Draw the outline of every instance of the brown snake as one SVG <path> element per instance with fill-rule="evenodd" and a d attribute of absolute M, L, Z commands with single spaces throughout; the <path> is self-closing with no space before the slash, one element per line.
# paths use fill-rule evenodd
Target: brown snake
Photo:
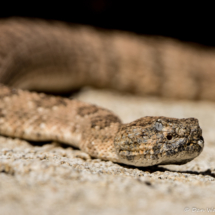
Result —
<path fill-rule="evenodd" d="M 192 79 L 185 79 L 184 85 L 169 92 L 173 86 L 175 77 L 170 72 L 171 63 L 168 59 L 168 50 L 173 49 L 172 53 L 177 56 L 176 51 L 180 52 L 180 47 L 174 51 L 174 42 L 168 43 L 164 40 L 156 40 L 118 32 L 107 32 L 97 31 L 88 27 L 70 26 L 57 22 L 47 22 L 39 20 L 32 21 L 23 19 L 9 19 L 0 21 L 0 83 L 0 134 L 3 135 L 37 141 L 48 141 L 53 140 L 69 144 L 78 147 L 92 156 L 106 160 L 138 166 L 150 166 L 160 164 L 183 164 L 195 158 L 202 152 L 204 145 L 201 128 L 199 127 L 198 120 L 194 118 L 180 119 L 164 117 L 144 117 L 128 124 L 122 124 L 120 119 L 110 111 L 96 106 L 75 100 L 28 91 L 33 90 L 48 92 L 66 92 L 88 84 L 98 87 L 107 87 L 142 94 L 156 94 L 182 98 L 213 97 L 204 92 L 200 95 L 196 89 L 188 90 Z M 196 59 L 193 50 L 185 47 L 185 53 L 192 58 Z M 167 53 L 161 53 L 163 45 L 167 43 Z M 166 86 L 159 80 L 167 76 Z M 179 76 L 178 82 L 183 76 L 183 71 Z M 202 80 L 202 87 L 206 80 Z M 201 72 L 195 76 L 200 77 Z"/>

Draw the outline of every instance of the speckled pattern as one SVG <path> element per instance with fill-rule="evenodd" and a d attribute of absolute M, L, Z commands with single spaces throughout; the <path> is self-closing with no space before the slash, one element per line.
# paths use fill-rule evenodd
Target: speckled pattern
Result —
<path fill-rule="evenodd" d="M 215 159 L 214 155 L 215 147 L 214 143 L 215 137 L 214 133 L 215 121 L 215 105 L 211 102 L 172 101 L 153 98 L 144 98 L 107 92 L 99 90 L 86 90 L 76 97 L 80 100 L 107 108 L 115 112 L 126 123 L 147 114 L 154 115 L 165 115 L 171 117 L 187 118 L 191 116 L 199 119 L 203 129 L 205 144 L 203 152 L 195 159 L 183 165 L 168 165 L 156 167 L 147 167 L 143 168 L 117 164 L 110 161 L 103 161 L 99 159 L 92 159 L 88 154 L 71 147 L 64 148 L 60 145 L 55 143 L 38 146 L 32 145 L 19 139 L 0 138 L 0 208 L 1 214 L 18 215 L 45 215 L 49 214 L 60 215 L 75 214 L 103 215 L 134 214 L 140 215 L 144 214 L 155 215 L 163 214 L 167 215 L 196 214 L 190 211 L 200 209 L 206 211 L 200 214 L 210 214 L 206 210 L 214 208 L 215 176 Z"/>
<path fill-rule="evenodd" d="M 142 36 L 126 32 L 114 31 L 107 31 L 87 26 L 71 25 L 55 21 L 47 21 L 36 19 L 12 18 L 0 20 L 0 83 L 4 83 L 8 85 L 12 85 L 18 88 L 36 90 L 44 92 L 67 92 L 72 89 L 77 89 L 87 85 L 102 88 L 110 88 L 122 91 L 143 95 L 157 95 L 165 97 L 193 99 L 206 99 L 215 100 L 215 49 L 203 47 L 192 44 L 184 43 L 168 38 Z"/>
<path fill-rule="evenodd" d="M 109 94 L 93 94 L 93 99 L 88 101 L 90 94 L 84 99 L 86 103 L 24 91 L 1 87 L 0 118 L 1 128 L 5 135 L 35 140 L 57 140 L 78 146 L 82 137 L 79 132 L 89 139 L 87 153 L 56 143 L 51 143 L 40 146 L 32 145 L 22 140 L 0 137 L 0 213 L 9 215 L 50 214 L 60 215 L 69 214 L 117 214 L 181 214 L 191 212 L 207 213 L 214 210 L 214 180 L 215 176 L 214 143 L 215 112 L 214 103 L 164 101 L 160 103 L 157 99 L 144 100 L 126 95 L 117 97 L 115 101 L 111 100 Z M 66 91 L 89 85 L 115 89 L 143 95 L 156 95 L 174 98 L 201 99 L 215 100 L 215 72 L 214 50 L 185 44 L 170 39 L 139 36 L 133 34 L 114 31 L 112 33 L 81 26 L 71 26 L 58 22 L 13 18 L 0 21 L 0 82 L 19 88 L 52 92 Z M 114 150 L 109 155 L 97 152 L 108 151 L 99 142 L 100 150 L 96 150 L 95 138 L 110 143 L 109 148 L 113 148 L 113 135 L 116 130 L 123 132 L 130 129 L 126 124 L 122 128 L 118 115 L 125 124 L 145 115 L 158 116 L 167 116 L 167 118 L 153 117 L 154 121 L 148 119 L 131 122 L 131 129 L 136 135 L 132 134 L 130 138 L 138 141 L 140 145 L 131 143 L 127 134 L 123 138 L 128 141 L 131 152 L 124 153 L 118 146 L 125 144 L 117 143 L 118 150 L 126 160 L 135 160 L 130 155 L 136 153 L 136 147 L 147 153 L 146 157 L 151 161 L 167 148 L 171 155 L 175 148 L 168 148 L 171 140 L 174 146 L 184 144 L 178 151 L 189 148 L 192 152 L 198 151 L 203 145 L 201 131 L 195 118 L 199 118 L 206 144 L 204 151 L 196 159 L 184 165 L 171 165 L 147 167 L 137 167 L 105 161 L 113 159 Z M 142 150 L 142 141 L 148 137 L 150 150 L 146 149 Z M 171 123 L 167 120 L 173 117 L 190 118 Z M 161 141 L 161 147 L 153 148 L 154 138 Z M 118 116 L 107 110 L 87 103 L 89 102 L 113 110 Z M 28 105 L 19 101 L 20 95 Z M 91 138 L 93 128 L 97 133 Z M 29 110 L 34 110 L 35 115 L 29 114 Z M 93 156 L 103 158 L 103 160 L 92 158 Z M 59 127 L 54 125 L 57 119 Z M 58 106 L 63 111 L 58 113 Z M 185 124 L 190 120 L 190 127 Z M 147 128 L 142 130 L 143 123 Z M 88 155 L 92 149 L 92 157 Z M 74 122 L 69 121 L 70 115 Z M 127 97 L 127 103 L 122 102 Z M 83 132 L 84 126 L 88 126 Z"/>
<path fill-rule="evenodd" d="M 115 138 L 115 145 L 117 153 L 120 158 L 120 161 L 129 164 L 139 166 L 147 166 L 161 164 L 182 164 L 186 163 L 191 160 L 202 152 L 204 145 L 204 141 L 202 135 L 202 131 L 198 124 L 198 120 L 194 118 L 180 119 L 164 117 L 144 117 L 135 121 L 121 126 L 121 127 Z"/>
<path fill-rule="evenodd" d="M 165 117 L 144 117 L 128 124 L 122 124 L 120 119 L 109 110 L 75 100 L 71 100 L 64 98 L 29 92 L 18 89 L 17 90 L 0 85 L 0 134 L 2 135 L 36 141 L 57 141 L 69 144 L 78 147 L 83 151 L 93 157 L 136 166 L 150 166 L 160 164 L 183 164 L 188 162 L 195 158 L 202 152 L 204 145 L 203 135 L 197 119 L 192 118 L 184 119 L 180 119 Z"/>

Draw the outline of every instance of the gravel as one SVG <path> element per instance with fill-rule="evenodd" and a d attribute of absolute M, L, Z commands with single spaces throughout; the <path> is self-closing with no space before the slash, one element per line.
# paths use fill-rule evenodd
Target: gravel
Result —
<path fill-rule="evenodd" d="M 54 142 L 42 145 L 31 144 L 22 140 L 0 137 L 0 215 L 36 215 L 90 214 L 124 214 L 189 214 L 197 213 L 206 214 L 215 212 L 215 159 L 213 155 L 215 150 L 215 103 L 203 101 L 177 101 L 154 98 L 145 98 L 103 90 L 99 91 L 87 88 L 80 93 L 76 95 L 78 99 L 105 107 L 113 111 L 120 116 L 123 122 L 128 122 L 146 115 L 162 115 L 172 117 L 195 117 L 199 119 L 205 141 L 205 147 L 201 155 L 189 163 L 181 166 L 171 165 L 143 168 L 138 168 L 90 158 L 87 154 L 71 147 L 66 147 Z"/>

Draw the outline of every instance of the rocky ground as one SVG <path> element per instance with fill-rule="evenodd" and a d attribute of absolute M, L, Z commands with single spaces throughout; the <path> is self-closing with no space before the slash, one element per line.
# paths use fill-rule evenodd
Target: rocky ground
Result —
<path fill-rule="evenodd" d="M 112 110 L 122 118 L 123 122 L 128 122 L 146 115 L 162 115 L 172 117 L 195 117 L 199 119 L 205 141 L 205 147 L 201 155 L 189 163 L 181 166 L 172 165 L 147 168 L 139 168 L 107 162 L 96 159 L 92 159 L 86 154 L 70 147 L 63 147 L 57 143 L 41 145 L 36 145 L 20 140 L 0 137 L 0 215 L 39 215 L 90 214 L 97 214 L 101 215 L 118 214 L 193 214 L 198 213 L 202 214 L 215 213 L 215 155 L 215 103 L 203 101 L 190 102 L 186 101 L 173 101 L 155 98 L 143 98 L 130 95 L 124 95 L 107 91 L 101 91 L 86 89 L 76 95 L 78 99 L 105 107 Z"/>

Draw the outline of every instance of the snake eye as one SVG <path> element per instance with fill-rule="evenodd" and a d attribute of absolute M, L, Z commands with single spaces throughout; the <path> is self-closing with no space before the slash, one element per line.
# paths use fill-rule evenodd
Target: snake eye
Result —
<path fill-rule="evenodd" d="M 156 130 L 160 131 L 164 128 L 163 127 L 162 123 L 158 122 L 156 122 L 155 125 Z"/>
<path fill-rule="evenodd" d="M 171 135 L 167 135 L 167 139 L 170 140 L 172 139 L 172 136 Z"/>

